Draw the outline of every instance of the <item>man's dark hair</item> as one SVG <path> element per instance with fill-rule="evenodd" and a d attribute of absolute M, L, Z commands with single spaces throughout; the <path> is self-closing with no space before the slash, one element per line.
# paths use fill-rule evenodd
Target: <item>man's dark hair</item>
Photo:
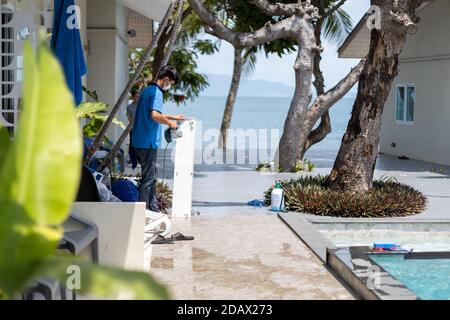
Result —
<path fill-rule="evenodd" d="M 177 70 L 173 67 L 169 66 L 165 66 L 163 67 L 162 67 L 158 75 L 158 80 L 163 78 L 168 77 L 170 80 L 175 82 L 175 84 L 178 84 L 179 80 L 179 76 Z"/>
<path fill-rule="evenodd" d="M 132 98 L 135 98 L 139 91 L 138 90 L 136 87 L 133 87 L 130 92 Z"/>

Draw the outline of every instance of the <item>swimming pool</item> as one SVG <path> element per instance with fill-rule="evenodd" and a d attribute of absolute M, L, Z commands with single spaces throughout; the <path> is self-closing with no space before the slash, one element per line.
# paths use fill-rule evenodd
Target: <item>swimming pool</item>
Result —
<path fill-rule="evenodd" d="M 371 246 L 375 243 L 396 243 L 406 249 L 413 250 L 416 252 L 435 252 L 450 251 L 450 223 L 314 223 L 313 225 L 329 240 L 338 247 L 357 246 Z"/>
<path fill-rule="evenodd" d="M 420 298 L 426 300 L 450 300 L 450 259 L 436 258 L 407 258 L 407 256 L 400 254 L 369 254 L 370 259 L 379 265 L 393 277 L 404 284 L 407 288 L 414 292 Z"/>

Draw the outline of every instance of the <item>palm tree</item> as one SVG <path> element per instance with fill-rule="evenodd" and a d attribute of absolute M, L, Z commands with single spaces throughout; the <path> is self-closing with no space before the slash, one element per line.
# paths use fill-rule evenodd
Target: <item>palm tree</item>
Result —
<path fill-rule="evenodd" d="M 229 92 L 227 98 L 226 102 L 223 116 L 220 130 L 219 147 L 225 151 L 227 147 L 227 133 L 230 128 L 234 108 L 242 75 L 244 73 L 249 73 L 254 70 L 256 62 L 256 56 L 257 50 L 254 50 L 254 48 L 244 50 L 234 47 L 234 61 L 232 78 Z"/>

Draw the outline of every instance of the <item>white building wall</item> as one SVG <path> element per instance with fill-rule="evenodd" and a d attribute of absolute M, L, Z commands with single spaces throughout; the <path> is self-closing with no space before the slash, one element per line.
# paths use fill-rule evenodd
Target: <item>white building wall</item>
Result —
<path fill-rule="evenodd" d="M 128 46 L 126 37 L 128 30 L 128 16 L 126 8 L 112 0 L 90 0 L 87 4 L 87 31 L 88 47 L 87 62 L 88 66 L 87 87 L 91 90 L 97 91 L 100 101 L 106 102 L 112 107 L 118 99 L 128 80 Z M 122 130 L 116 126 L 112 126 L 108 136 L 114 140 L 118 138 Z M 126 103 L 125 102 L 118 117 L 122 121 L 126 121 L 125 110 Z"/>
<path fill-rule="evenodd" d="M 380 151 L 384 153 L 395 155 L 403 155 L 416 159 L 442 164 L 450 165 L 450 31 L 450 0 L 437 0 L 422 13 L 422 21 L 417 34 L 409 37 L 400 59 L 400 74 L 396 79 L 385 107 L 381 132 Z M 415 121 L 411 124 L 403 124 L 397 123 L 395 117 L 396 105 L 396 85 L 401 84 L 409 84 L 413 82 L 416 86 Z M 395 143 L 395 148 L 391 145 Z"/>

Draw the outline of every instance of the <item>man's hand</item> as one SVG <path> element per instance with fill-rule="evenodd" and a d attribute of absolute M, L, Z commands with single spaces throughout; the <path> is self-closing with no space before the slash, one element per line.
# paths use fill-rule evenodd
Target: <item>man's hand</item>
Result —
<path fill-rule="evenodd" d="M 153 120 L 157 122 L 168 126 L 173 129 L 176 129 L 178 126 L 176 121 L 181 121 L 185 119 L 185 117 L 181 115 L 175 116 L 173 116 L 162 114 L 156 111 L 152 111 L 151 116 Z"/>
<path fill-rule="evenodd" d="M 172 119 L 170 120 L 179 121 L 185 120 L 185 116 L 181 115 L 175 115 L 177 116 L 173 116 L 169 117 Z"/>
<path fill-rule="evenodd" d="M 168 126 L 172 129 L 177 129 L 178 126 L 176 121 L 170 121 L 168 124 Z"/>

